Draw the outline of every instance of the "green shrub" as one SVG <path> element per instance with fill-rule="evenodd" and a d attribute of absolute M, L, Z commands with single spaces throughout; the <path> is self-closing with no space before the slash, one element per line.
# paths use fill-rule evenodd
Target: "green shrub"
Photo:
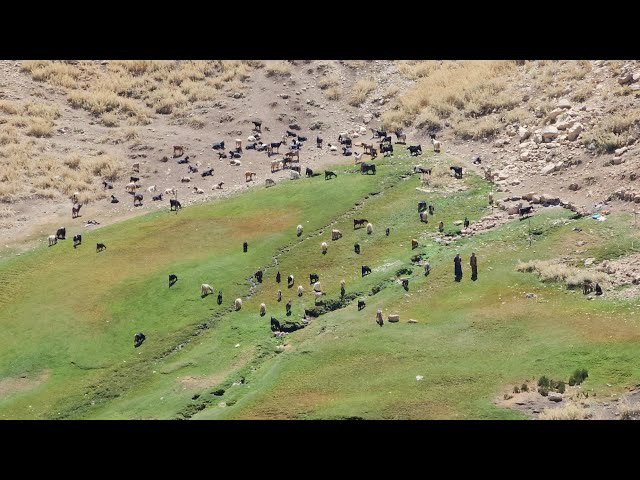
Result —
<path fill-rule="evenodd" d="M 538 381 L 538 387 L 543 387 L 548 389 L 550 385 L 550 380 L 544 375 L 540 377 Z"/>
<path fill-rule="evenodd" d="M 577 369 L 570 378 L 569 381 L 569 385 L 573 386 L 576 385 L 580 385 L 588 376 L 588 371 L 585 369 Z"/>
<path fill-rule="evenodd" d="M 538 390 L 539 394 L 546 397 L 548 395 L 549 389 L 546 387 L 539 387 Z"/>
<path fill-rule="evenodd" d="M 521 391 L 523 392 L 527 392 L 529 391 L 528 387 L 526 383 L 523 383 L 520 388 Z"/>
<path fill-rule="evenodd" d="M 520 393 L 520 390 L 518 386 L 514 386 L 513 391 L 513 393 Z"/>

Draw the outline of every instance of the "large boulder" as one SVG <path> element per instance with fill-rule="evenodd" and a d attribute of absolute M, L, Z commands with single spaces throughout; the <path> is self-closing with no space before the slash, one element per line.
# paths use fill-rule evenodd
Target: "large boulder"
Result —
<path fill-rule="evenodd" d="M 399 322 L 399 315 L 397 314 L 389 314 L 388 317 L 388 322 L 395 323 Z"/>
<path fill-rule="evenodd" d="M 547 397 L 550 401 L 555 402 L 560 402 L 564 399 L 563 398 L 562 394 L 554 392 L 549 392 Z"/>
<path fill-rule="evenodd" d="M 567 138 L 569 141 L 573 141 L 577 139 L 580 134 L 583 130 L 583 127 L 581 123 L 576 123 L 571 127 L 569 128 L 567 134 Z"/>
<path fill-rule="evenodd" d="M 542 129 L 541 134 L 543 141 L 544 142 L 546 143 L 550 142 L 554 140 L 558 137 L 559 133 L 557 127 L 553 126 L 550 125 Z"/>

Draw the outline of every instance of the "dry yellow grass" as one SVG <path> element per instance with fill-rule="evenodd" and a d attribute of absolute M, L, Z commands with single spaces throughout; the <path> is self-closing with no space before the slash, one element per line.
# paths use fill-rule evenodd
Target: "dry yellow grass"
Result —
<path fill-rule="evenodd" d="M 527 262 L 518 262 L 515 269 L 520 272 L 536 272 L 542 281 L 562 282 L 569 288 L 581 288 L 585 281 L 592 282 L 597 282 L 603 284 L 608 281 L 605 273 L 573 267 L 556 260 L 532 260 Z"/>
<path fill-rule="evenodd" d="M 49 137 L 53 134 L 53 130 L 54 124 L 49 120 L 38 118 L 34 118 L 30 123 L 25 133 L 29 136 L 38 137 Z"/>
<path fill-rule="evenodd" d="M 596 127 L 583 134 L 581 138 L 583 143 L 587 145 L 593 143 L 596 145 L 596 149 L 599 153 L 612 152 L 616 149 L 626 145 L 629 135 L 629 130 L 637 126 L 640 121 L 640 110 L 636 109 L 620 114 L 614 114 L 604 118 Z"/>
<path fill-rule="evenodd" d="M 10 115 L 17 114 L 18 110 L 18 106 L 15 102 L 7 100 L 0 100 L 0 113 L 8 114 Z"/>
<path fill-rule="evenodd" d="M 338 100 L 341 96 L 341 90 L 336 86 L 332 87 L 331 87 L 326 90 L 325 91 L 326 97 L 330 100 Z"/>
<path fill-rule="evenodd" d="M 335 74 L 331 74 L 329 75 L 325 75 L 320 78 L 317 83 L 318 87 L 322 90 L 325 90 L 334 87 L 338 86 L 340 83 L 340 78 Z"/>
<path fill-rule="evenodd" d="M 290 76 L 291 72 L 291 68 L 290 64 L 283 60 L 278 60 L 274 61 L 269 61 L 265 62 L 265 68 L 266 76 L 269 77 L 275 76 L 277 77 L 286 76 Z"/>
<path fill-rule="evenodd" d="M 364 78 L 355 82 L 352 88 L 349 104 L 353 106 L 358 106 L 362 104 L 366 99 L 369 94 L 377 87 L 377 83 L 375 79 L 371 78 Z"/>
<path fill-rule="evenodd" d="M 519 101 L 518 96 L 510 90 L 509 75 L 513 74 L 516 68 L 516 63 L 512 61 L 408 61 L 398 63 L 399 70 L 409 78 L 416 79 L 416 83 L 398 98 L 398 110 L 391 114 L 387 112 L 382 115 L 382 122 L 391 129 L 412 124 L 425 109 L 429 108 L 430 112 L 420 120 L 433 120 L 434 113 L 441 120 L 449 118 L 454 114 L 458 114 L 451 122 L 454 126 L 458 122 L 465 122 L 467 116 L 480 116 L 514 107 Z M 459 128 L 460 133 L 475 135 L 487 129 L 487 125 L 466 125 Z"/>
<path fill-rule="evenodd" d="M 501 129 L 502 125 L 495 117 L 484 117 L 477 119 L 469 119 L 461 118 L 454 122 L 453 123 L 453 129 L 455 134 L 463 139 L 472 139 L 476 140 L 493 136 Z"/>
<path fill-rule="evenodd" d="M 588 410 L 580 406 L 573 403 L 569 403 L 561 407 L 553 408 L 547 408 L 540 414 L 539 419 L 544 420 L 583 420 L 587 418 Z"/>
<path fill-rule="evenodd" d="M 631 403 L 627 398 L 622 398 L 618 403 L 617 409 L 619 414 L 619 420 L 631 420 L 636 418 L 640 416 L 640 405 Z"/>

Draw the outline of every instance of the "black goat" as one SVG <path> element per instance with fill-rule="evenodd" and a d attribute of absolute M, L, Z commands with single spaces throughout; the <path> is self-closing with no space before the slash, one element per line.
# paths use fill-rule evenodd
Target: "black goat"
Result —
<path fill-rule="evenodd" d="M 362 310 L 366 305 L 365 301 L 361 300 L 358 300 L 358 304 L 357 305 L 358 307 L 358 311 Z"/>
<path fill-rule="evenodd" d="M 163 195 L 161 192 L 161 194 L 153 196 L 152 199 L 154 201 L 162 201 L 162 197 Z"/>
<path fill-rule="evenodd" d="M 297 133 L 287 130 L 286 131 L 286 135 L 289 137 L 297 137 Z"/>
<path fill-rule="evenodd" d="M 343 155 L 346 156 L 351 156 L 352 154 L 352 149 L 349 147 L 343 147 Z"/>
<path fill-rule="evenodd" d="M 188 156 L 184 158 L 177 161 L 177 164 L 188 164 L 189 162 L 189 158 Z"/>
<path fill-rule="evenodd" d="M 144 341 L 146 338 L 146 336 L 141 332 L 134 334 L 134 347 L 136 348 L 140 346 Z"/>
<path fill-rule="evenodd" d="M 272 316 L 271 319 L 271 330 L 274 332 L 279 332 L 281 327 L 280 324 L 280 323 L 276 318 Z"/>
<path fill-rule="evenodd" d="M 449 169 L 454 171 L 454 175 L 456 179 L 457 178 L 462 179 L 463 174 L 463 170 L 462 167 L 452 166 Z"/>
<path fill-rule="evenodd" d="M 361 165 L 361 174 L 364 174 L 372 170 L 373 174 L 376 174 L 376 165 L 374 164 L 363 162 Z"/>
<path fill-rule="evenodd" d="M 212 168 L 208 170 L 202 172 L 201 175 L 203 178 L 208 176 L 212 176 L 214 171 L 214 169 Z"/>
<path fill-rule="evenodd" d="M 142 194 L 135 194 L 134 197 L 134 206 L 142 206 L 143 196 Z"/>
<path fill-rule="evenodd" d="M 473 162 L 471 163 L 478 165 L 476 164 L 481 164 L 481 159 L 480 155 L 477 155 L 473 157 Z"/>
<path fill-rule="evenodd" d="M 106 245 L 102 243 L 97 243 L 96 248 L 96 252 L 99 252 L 106 249 Z"/>
<path fill-rule="evenodd" d="M 198 173 L 198 168 L 191 165 L 189 165 L 188 168 L 188 173 Z"/>
<path fill-rule="evenodd" d="M 131 176 L 130 179 L 131 182 L 137 182 L 141 179 L 138 177 Z"/>
<path fill-rule="evenodd" d="M 306 142 L 308 139 L 309 138 L 298 135 L 298 139 L 297 137 L 298 142 Z"/>
<path fill-rule="evenodd" d="M 279 283 L 281 282 L 281 275 L 279 271 L 278 270 L 276 277 L 276 282 Z"/>
<path fill-rule="evenodd" d="M 364 277 L 366 275 L 371 273 L 371 270 L 369 266 L 363 265 L 361 268 L 362 277 Z"/>
<path fill-rule="evenodd" d="M 317 146 L 318 148 L 322 148 L 323 139 L 321 137 L 317 136 L 316 142 L 317 140 Z"/>
<path fill-rule="evenodd" d="M 75 234 L 73 238 L 73 244 L 74 248 L 81 244 L 82 238 L 81 234 Z"/>
<path fill-rule="evenodd" d="M 306 168 L 305 173 L 307 177 L 312 177 L 313 175 L 313 170 L 311 168 L 307 167 Z"/>
<path fill-rule="evenodd" d="M 261 131 L 261 127 L 262 123 L 261 121 L 252 121 L 252 122 L 254 125 L 254 130 L 259 131 Z"/>
<path fill-rule="evenodd" d="M 360 254 L 360 247 L 359 243 L 355 243 L 354 246 L 354 251 L 356 254 Z"/>
<path fill-rule="evenodd" d="M 240 153 L 236 151 L 230 150 L 229 152 L 229 156 L 232 158 L 241 158 L 241 153 Z"/>
<path fill-rule="evenodd" d="M 337 176 L 334 172 L 326 170 L 325 171 L 325 180 L 326 180 L 332 177 L 337 177 Z"/>
<path fill-rule="evenodd" d="M 169 288 L 173 285 L 178 281 L 178 277 L 174 274 L 170 274 L 169 277 Z"/>
<path fill-rule="evenodd" d="M 224 145 L 224 141 L 220 141 L 222 142 L 212 144 L 212 148 L 218 150 L 224 150 L 225 146 Z"/>
<path fill-rule="evenodd" d="M 310 279 L 310 284 L 313 284 L 319 281 L 319 277 L 316 273 L 312 273 L 309 275 Z"/>
<path fill-rule="evenodd" d="M 60 227 L 62 228 L 57 229 L 56 236 L 57 239 L 61 239 L 64 240 L 66 235 L 66 228 L 64 227 Z"/>
<path fill-rule="evenodd" d="M 180 203 L 179 201 L 174 199 L 170 199 L 170 209 L 171 211 L 180 209 L 182 208 Z"/>
<path fill-rule="evenodd" d="M 522 217 L 526 215 L 531 214 L 533 209 L 533 206 L 526 206 L 528 207 L 523 207 L 519 208 L 519 216 Z"/>
<path fill-rule="evenodd" d="M 418 212 L 421 212 L 427 209 L 427 206 L 426 201 L 419 201 L 418 204 Z"/>
<path fill-rule="evenodd" d="M 262 283 L 263 275 L 263 274 L 262 270 L 257 270 L 254 275 L 258 283 Z"/>
<path fill-rule="evenodd" d="M 412 146 L 408 146 L 407 148 L 410 152 L 410 154 L 416 156 L 423 153 L 422 152 L 421 145 Z"/>
<path fill-rule="evenodd" d="M 393 146 L 390 144 L 386 145 L 384 144 L 380 144 L 380 152 L 383 154 L 388 153 L 392 153 L 393 151 Z"/>

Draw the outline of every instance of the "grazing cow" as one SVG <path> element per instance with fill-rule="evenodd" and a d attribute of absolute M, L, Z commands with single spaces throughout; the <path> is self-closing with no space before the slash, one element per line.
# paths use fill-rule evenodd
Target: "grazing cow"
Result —
<path fill-rule="evenodd" d="M 481 159 L 480 155 L 475 155 L 473 158 L 473 159 L 472 163 L 477 165 L 480 164 L 481 164 Z"/>
<path fill-rule="evenodd" d="M 203 178 L 209 176 L 213 176 L 214 170 L 212 167 L 211 169 L 203 171 L 201 174 L 201 175 Z"/>
<path fill-rule="evenodd" d="M 371 269 L 369 266 L 363 265 L 361 268 L 362 277 L 371 273 Z"/>
<path fill-rule="evenodd" d="M 373 227 L 371 223 L 368 223 L 366 227 L 367 234 L 371 234 L 373 230 Z"/>
<path fill-rule="evenodd" d="M 419 201 L 418 204 L 418 212 L 421 212 L 427 209 L 427 206 L 426 201 Z"/>
<path fill-rule="evenodd" d="M 325 170 L 325 180 L 326 180 L 332 177 L 337 177 L 337 175 L 332 171 Z"/>
<path fill-rule="evenodd" d="M 59 240 L 60 239 L 64 240 L 66 235 L 66 228 L 64 227 L 60 227 L 62 228 L 57 229 L 56 236 Z"/>
<path fill-rule="evenodd" d="M 362 300 L 358 300 L 358 305 L 357 303 L 358 311 L 359 311 L 363 309 L 366 305 L 365 301 Z"/>
<path fill-rule="evenodd" d="M 224 150 L 225 148 L 224 141 L 220 141 L 222 142 L 212 144 L 212 148 L 216 150 Z"/>
<path fill-rule="evenodd" d="M 360 247 L 359 243 L 355 243 L 354 246 L 354 251 L 356 254 L 360 254 Z"/>
<path fill-rule="evenodd" d="M 418 247 L 419 245 L 417 240 L 412 238 L 411 243 L 412 250 Z"/>
<path fill-rule="evenodd" d="M 79 212 L 82 206 L 82 204 L 74 204 L 72 208 L 72 218 L 76 218 L 79 217 Z"/>
<path fill-rule="evenodd" d="M 406 134 L 400 129 L 399 129 L 394 132 L 397 137 L 397 142 L 395 143 L 400 143 L 405 144 L 406 142 Z"/>
<path fill-rule="evenodd" d="M 174 199 L 170 199 L 170 211 L 181 209 L 181 204 L 178 200 Z"/>
<path fill-rule="evenodd" d="M 271 319 L 271 330 L 274 332 L 279 332 L 281 327 L 280 323 L 276 318 L 272 316 Z"/>
<path fill-rule="evenodd" d="M 222 304 L 222 300 L 223 300 L 222 296 L 222 292 L 223 291 L 219 290 L 217 298 L 217 304 L 220 305 Z"/>
<path fill-rule="evenodd" d="M 366 226 L 366 225 L 368 222 L 368 220 L 363 218 L 361 219 L 355 219 L 353 220 L 354 224 L 354 228 L 355 230 L 357 226 Z"/>
<path fill-rule="evenodd" d="M 182 145 L 174 145 L 173 148 L 173 157 L 176 158 L 182 156 L 184 153 L 184 146 Z"/>
<path fill-rule="evenodd" d="M 322 242 L 321 244 L 321 248 L 322 252 L 323 255 L 327 253 L 327 249 L 328 247 L 326 242 Z"/>
<path fill-rule="evenodd" d="M 256 172 L 246 171 L 245 174 L 245 181 L 248 182 L 254 179 L 252 178 L 258 174 Z"/>
<path fill-rule="evenodd" d="M 173 274 L 169 274 L 169 288 L 175 284 L 178 280 L 178 279 L 177 275 Z"/>
<path fill-rule="evenodd" d="M 463 172 L 462 167 L 455 166 L 451 166 L 450 169 L 454 171 L 454 175 L 456 179 L 457 178 L 461 179 L 463 174 Z"/>
<path fill-rule="evenodd" d="M 254 275 L 258 283 L 262 283 L 263 275 L 263 271 L 261 270 L 257 270 Z"/>
<path fill-rule="evenodd" d="M 332 239 L 333 241 L 337 240 L 342 237 L 342 233 L 340 230 L 334 229 L 332 231 Z"/>
<path fill-rule="evenodd" d="M 266 313 L 266 305 L 265 303 L 261 303 L 260 305 L 259 312 L 260 316 L 264 316 Z"/>
<path fill-rule="evenodd" d="M 206 297 L 209 294 L 213 294 L 213 288 L 208 284 L 202 284 L 201 287 L 201 295 L 202 297 Z"/>
<path fill-rule="evenodd" d="M 74 248 L 81 244 L 82 238 L 81 234 L 75 234 L 73 238 L 73 244 Z"/>
<path fill-rule="evenodd" d="M 106 249 L 106 245 L 102 243 L 97 243 L 96 246 L 96 252 L 100 252 Z"/>
<path fill-rule="evenodd" d="M 57 244 L 57 239 L 56 235 L 49 235 L 48 238 L 48 246 L 51 246 Z"/>
<path fill-rule="evenodd" d="M 408 291 L 409 279 L 407 278 L 403 278 L 401 279 L 402 287 L 407 291 Z"/>
<path fill-rule="evenodd" d="M 297 293 L 299 297 L 303 295 L 304 289 L 301 285 L 300 285 L 297 290 Z"/>
<path fill-rule="evenodd" d="M 310 279 L 310 284 L 313 284 L 319 281 L 319 277 L 316 273 L 312 273 L 309 275 Z"/>
<path fill-rule="evenodd" d="M 361 165 L 361 174 L 364 174 L 369 172 L 370 171 L 374 173 L 372 174 L 376 174 L 376 166 L 375 164 L 363 162 Z"/>
<path fill-rule="evenodd" d="M 140 346 L 144 341 L 146 338 L 146 336 L 141 332 L 139 332 L 134 335 L 134 347 L 136 348 Z"/>
<path fill-rule="evenodd" d="M 293 287 L 294 283 L 294 276 L 292 275 L 288 275 L 287 279 L 288 283 L 288 288 L 289 288 Z"/>
<path fill-rule="evenodd" d="M 316 140 L 317 142 L 317 148 L 322 148 L 323 139 L 320 137 L 318 135 Z"/>
<path fill-rule="evenodd" d="M 393 146 L 389 144 L 389 145 L 380 144 L 380 151 L 383 155 L 388 156 L 385 154 L 389 153 L 389 154 L 393 153 Z"/>
<path fill-rule="evenodd" d="M 134 197 L 134 206 L 142 206 L 143 196 L 142 194 L 135 194 Z"/>
<path fill-rule="evenodd" d="M 252 122 L 254 125 L 254 131 L 262 132 L 261 131 L 262 121 L 252 121 Z"/>
<path fill-rule="evenodd" d="M 419 214 L 421 222 L 428 223 L 428 213 L 426 212 L 420 212 Z"/>
<path fill-rule="evenodd" d="M 308 177 L 312 177 L 313 175 L 313 170 L 311 168 L 307 167 L 306 167 L 305 171 L 305 175 Z"/>
<path fill-rule="evenodd" d="M 163 194 L 161 193 L 158 195 L 156 195 L 152 197 L 152 200 L 155 201 L 162 201 L 162 198 Z"/>
<path fill-rule="evenodd" d="M 272 179 L 268 178 L 266 179 L 265 180 L 265 187 L 268 188 L 276 185 L 276 182 Z"/>
<path fill-rule="evenodd" d="M 414 146 L 408 146 L 407 148 L 410 152 L 411 155 L 418 156 L 416 155 L 421 155 L 422 153 L 421 145 L 418 145 Z"/>
<path fill-rule="evenodd" d="M 104 189 L 113 189 L 113 184 L 112 182 L 104 181 L 102 183 L 104 187 Z"/>
<path fill-rule="evenodd" d="M 384 323 L 382 315 L 382 310 L 378 309 L 376 315 L 376 322 L 379 326 L 383 326 Z"/>
<path fill-rule="evenodd" d="M 282 298 L 282 292 L 281 290 L 277 290 L 277 301 L 280 302 Z"/>

